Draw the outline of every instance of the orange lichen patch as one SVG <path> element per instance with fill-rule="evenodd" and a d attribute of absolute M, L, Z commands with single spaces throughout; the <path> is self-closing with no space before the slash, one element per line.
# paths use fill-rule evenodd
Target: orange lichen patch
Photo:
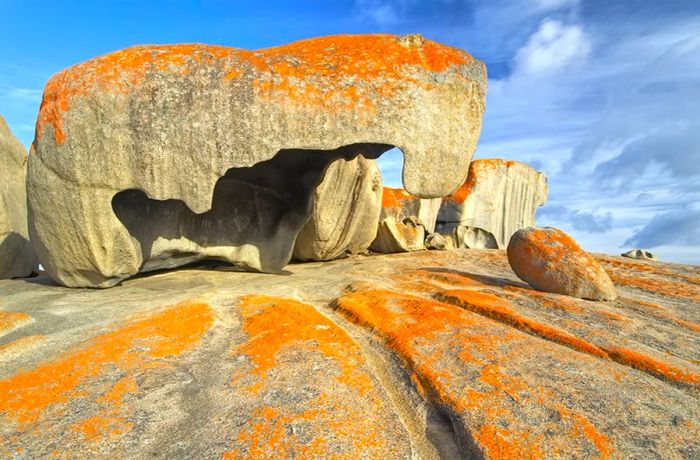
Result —
<path fill-rule="evenodd" d="M 653 294 L 693 301 L 700 301 L 700 288 L 686 282 L 666 279 L 660 277 L 656 278 L 630 273 L 620 270 L 615 270 L 610 273 L 611 280 L 617 285 L 633 287 Z"/>
<path fill-rule="evenodd" d="M 601 310 L 596 312 L 597 314 L 607 321 L 618 322 L 623 322 L 628 321 L 628 319 L 621 315 L 617 313 L 605 310 Z"/>
<path fill-rule="evenodd" d="M 25 313 L 21 312 L 14 312 L 0 311 L 0 336 L 5 335 L 25 325 L 32 323 L 34 320 L 31 316 Z"/>
<path fill-rule="evenodd" d="M 621 268 L 628 272 L 632 270 L 644 272 L 659 275 L 679 278 L 683 281 L 694 284 L 700 285 L 700 276 L 688 275 L 680 272 L 679 269 L 673 269 L 666 265 L 655 262 L 643 261 L 639 261 L 618 257 L 597 254 L 596 259 L 605 264 L 614 270 Z"/>
<path fill-rule="evenodd" d="M 688 329 L 695 332 L 700 332 L 700 324 L 699 324 L 695 322 L 687 321 L 682 319 L 674 318 L 675 323 Z"/>
<path fill-rule="evenodd" d="M 382 194 L 382 208 L 402 208 L 406 200 L 414 200 L 418 198 L 401 188 L 393 188 L 384 186 Z"/>
<path fill-rule="evenodd" d="M 541 292 L 529 287 L 525 288 L 513 285 L 505 285 L 503 290 L 512 292 L 517 294 L 519 298 L 525 297 L 533 300 L 537 305 L 549 308 L 556 309 L 572 313 L 584 313 L 584 308 L 580 305 L 580 301 L 572 297 L 560 295 Z"/>
<path fill-rule="evenodd" d="M 611 358 L 618 362 L 652 374 L 665 380 L 686 384 L 694 387 L 700 390 L 700 375 L 690 371 L 679 368 L 671 364 L 663 362 L 651 356 L 630 349 L 615 347 L 611 347 L 607 351 Z"/>
<path fill-rule="evenodd" d="M 416 376 L 410 380 L 419 382 L 426 393 L 440 404 L 449 408 L 464 421 L 487 458 L 516 458 L 541 457 L 570 451 L 573 446 L 591 445 L 595 447 L 604 436 L 596 430 L 579 429 L 576 435 L 571 434 L 584 416 L 561 406 L 551 390 L 537 385 L 523 376 L 510 374 L 504 368 L 510 361 L 539 352 L 550 354 L 549 345 L 491 320 L 448 304 L 382 289 L 354 291 L 336 300 L 336 307 L 352 321 L 376 331 L 406 362 Z M 543 406 L 560 414 L 556 423 L 534 427 L 525 419 L 519 419 L 525 409 Z M 480 303 L 493 302 L 494 298 L 479 296 Z M 601 453 L 613 449 L 607 444 L 597 448 Z M 473 378 L 475 371 L 478 379 Z"/>
<path fill-rule="evenodd" d="M 100 335 L 37 367 L 0 381 L 0 419 L 8 423 L 14 419 L 25 433 L 41 429 L 42 425 L 33 425 L 40 420 L 54 420 L 56 430 L 60 430 L 61 415 L 74 397 L 92 397 L 98 405 L 98 413 L 87 417 L 88 432 L 102 424 L 94 416 L 100 417 L 107 413 L 110 417 L 125 395 L 137 391 L 133 377 L 136 371 L 160 365 L 161 359 L 177 356 L 192 348 L 209 328 L 213 320 L 213 311 L 204 303 L 184 302 L 160 313 L 145 318 L 111 332 Z M 114 383 L 108 376 L 115 370 L 127 375 Z"/>
<path fill-rule="evenodd" d="M 244 320 L 244 329 L 249 337 L 248 341 L 236 349 L 235 353 L 243 353 L 249 356 L 255 365 L 253 372 L 262 377 L 275 366 L 277 354 L 285 347 L 294 346 L 307 346 L 311 344 L 325 355 L 335 360 L 341 368 L 342 372 L 338 379 L 342 382 L 352 385 L 363 394 L 373 387 L 373 383 L 366 373 L 357 371 L 364 361 L 354 341 L 343 331 L 308 304 L 296 300 L 260 295 L 250 295 L 243 298 L 240 307 Z M 348 353 L 351 348 L 357 353 Z"/>
<path fill-rule="evenodd" d="M 589 354 L 600 357 L 607 357 L 605 351 L 598 347 L 565 331 L 527 318 L 517 313 L 510 308 L 507 301 L 494 295 L 470 290 L 451 290 L 438 295 L 438 299 L 467 309 L 504 323 L 523 331 Z"/>
<path fill-rule="evenodd" d="M 98 57 L 64 70 L 50 79 L 45 89 L 37 124 L 37 137 L 42 138 L 46 126 L 52 126 L 55 140 L 59 144 L 65 142 L 66 134 L 63 124 L 63 116 L 77 97 L 87 97 L 96 89 L 116 94 L 134 94 L 151 73 L 164 73 L 185 78 L 200 66 L 220 71 L 222 80 L 229 81 L 250 77 L 259 96 L 274 98 L 281 96 L 286 103 L 320 105 L 331 110 L 344 110 L 352 106 L 372 108 L 376 96 L 390 96 L 410 82 L 431 89 L 434 84 L 418 81 L 407 75 L 414 75 L 417 67 L 429 72 L 442 72 L 452 66 L 472 64 L 475 60 L 464 51 L 425 40 L 418 46 L 408 46 L 396 36 L 376 34 L 363 36 L 339 35 L 303 40 L 283 46 L 256 51 L 209 45 L 193 44 L 137 46 Z"/>
<path fill-rule="evenodd" d="M 296 300 L 260 295 L 248 295 L 241 300 L 240 311 L 244 321 L 243 327 L 249 339 L 233 351 L 237 354 L 242 353 L 248 355 L 254 366 L 252 372 L 259 380 L 247 389 L 255 394 L 279 391 L 280 385 L 288 393 L 290 382 L 285 378 L 276 378 L 272 371 L 283 372 L 288 363 L 277 365 L 281 352 L 304 350 L 321 352 L 327 359 L 323 373 L 336 366 L 341 370 L 336 377 L 339 386 L 324 380 L 320 386 L 321 394 L 311 398 L 301 411 L 293 402 L 280 401 L 273 406 L 265 405 L 255 409 L 248 424 L 238 432 L 233 449 L 225 454 L 224 458 L 384 458 L 391 451 L 376 418 L 368 414 L 378 414 L 385 410 L 375 383 L 364 368 L 365 360 L 357 344 L 340 328 L 310 305 Z M 305 440 L 288 427 L 294 424 L 305 425 Z M 311 372 L 306 378 L 313 383 L 319 378 Z M 294 365 L 304 366 L 304 358 L 298 358 Z"/>

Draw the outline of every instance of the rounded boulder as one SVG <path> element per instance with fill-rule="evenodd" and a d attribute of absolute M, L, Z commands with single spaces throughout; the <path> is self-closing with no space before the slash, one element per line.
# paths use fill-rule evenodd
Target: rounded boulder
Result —
<path fill-rule="evenodd" d="M 507 248 L 507 255 L 510 266 L 517 276 L 538 290 L 592 300 L 614 300 L 617 296 L 614 286 L 609 276 L 598 262 L 589 254 L 572 238 L 561 230 L 554 228 L 540 228 L 528 227 L 517 231 L 511 238 Z"/>

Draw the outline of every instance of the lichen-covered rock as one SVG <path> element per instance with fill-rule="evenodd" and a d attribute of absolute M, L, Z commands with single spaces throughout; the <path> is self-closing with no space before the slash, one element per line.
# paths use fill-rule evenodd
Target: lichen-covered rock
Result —
<path fill-rule="evenodd" d="M 380 220 L 392 217 L 395 221 L 400 222 L 409 217 L 416 217 L 424 226 L 427 233 L 433 233 L 435 230 L 436 223 L 442 200 L 441 198 L 427 199 L 423 199 L 409 193 L 405 190 L 401 188 L 384 187 L 382 195 L 382 207 Z"/>
<path fill-rule="evenodd" d="M 471 163 L 467 180 L 455 193 L 443 199 L 437 221 L 441 226 L 450 225 L 483 229 L 493 235 L 501 249 L 506 247 L 512 234 L 519 229 L 535 225 L 535 210 L 546 202 L 548 190 L 546 176 L 526 164 L 514 161 L 495 158 L 475 160 Z"/>
<path fill-rule="evenodd" d="M 386 458 L 390 459 L 525 458 L 700 458 L 700 266 L 654 263 L 613 256 L 594 255 L 616 281 L 620 295 L 615 302 L 598 302 L 538 291 L 522 283 L 509 268 L 505 250 L 426 251 L 295 265 L 289 277 L 189 268 L 126 280 L 118 290 L 63 289 L 41 274 L 37 280 L 0 280 L 0 458 Z"/>
<path fill-rule="evenodd" d="M 0 278 L 12 278 L 29 276 L 36 268 L 35 257 L 29 240 L 27 226 L 26 184 L 25 186 L 27 154 L 21 143 L 11 132 L 4 118 L 0 115 Z"/>
<path fill-rule="evenodd" d="M 372 251 L 385 254 L 401 252 L 409 252 L 424 249 L 425 229 L 421 222 L 414 217 L 410 217 L 406 218 L 401 221 L 396 221 L 393 217 L 389 216 L 379 222 L 376 237 L 370 247 Z"/>
<path fill-rule="evenodd" d="M 529 227 L 517 231 L 511 238 L 507 249 L 508 261 L 516 275 L 538 290 L 593 300 L 615 300 L 617 295 L 610 277 L 598 262 L 578 245 L 570 236 L 556 228 L 537 228 Z"/>
<path fill-rule="evenodd" d="M 370 159 L 395 146 L 404 151 L 404 186 L 414 194 L 431 198 L 450 194 L 464 179 L 480 131 L 486 87 L 485 66 L 465 52 L 415 36 L 371 35 L 341 35 L 311 39 L 257 51 L 205 45 L 139 46 L 104 55 L 58 73 L 46 85 L 37 124 L 34 154 L 29 157 L 28 178 L 30 234 L 42 264 L 51 277 L 64 285 L 108 287 L 141 271 L 180 265 L 199 259 L 221 259 L 251 270 L 276 272 L 291 259 L 295 239 L 310 214 L 312 194 L 324 168 L 336 158 L 351 158 L 360 150 Z"/>
<path fill-rule="evenodd" d="M 336 259 L 346 254 L 355 254 L 367 250 L 377 234 L 377 224 L 381 210 L 382 190 L 381 174 L 375 161 L 366 159 L 361 155 L 350 161 L 339 159 L 330 164 L 326 171 L 322 182 L 318 185 L 314 194 L 313 208 L 309 219 L 297 237 L 294 250 L 294 258 L 300 260 L 315 260 L 320 261 Z"/>
<path fill-rule="evenodd" d="M 621 254 L 622 257 L 645 260 L 654 260 L 654 261 L 658 260 L 657 256 L 653 253 L 649 251 L 642 249 L 634 249 Z"/>

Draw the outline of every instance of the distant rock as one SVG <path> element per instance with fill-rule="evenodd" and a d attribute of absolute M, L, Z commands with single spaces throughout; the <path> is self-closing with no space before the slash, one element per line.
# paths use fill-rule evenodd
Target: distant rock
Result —
<path fill-rule="evenodd" d="M 312 214 L 297 237 L 294 250 L 294 258 L 298 260 L 311 260 L 322 261 L 335 259 L 347 254 L 355 254 L 367 250 L 376 236 L 382 200 L 382 185 L 380 171 L 374 160 L 369 160 L 360 155 L 352 160 L 339 159 L 330 164 L 326 171 L 322 182 L 315 188 Z"/>
<path fill-rule="evenodd" d="M 425 241 L 425 245 L 426 249 L 441 250 L 450 250 L 454 249 L 452 238 L 446 236 L 438 233 L 431 233 L 426 237 Z"/>
<path fill-rule="evenodd" d="M 538 290 L 593 300 L 615 300 L 617 296 L 614 286 L 608 274 L 594 258 L 580 247 L 570 236 L 557 228 L 524 228 L 516 232 L 511 238 L 507 249 L 508 261 L 516 275 Z"/>
<path fill-rule="evenodd" d="M 396 221 L 394 217 L 390 216 L 379 222 L 376 238 L 370 246 L 371 251 L 387 254 L 401 252 L 410 252 L 425 249 L 424 241 L 425 239 L 425 229 L 421 222 L 415 217 L 410 217 L 406 218 L 401 221 Z"/>
<path fill-rule="evenodd" d="M 493 235 L 499 248 L 505 248 L 512 234 L 519 229 L 535 225 L 535 211 L 546 202 L 548 190 L 546 176 L 526 164 L 514 161 L 495 158 L 475 160 L 471 163 L 467 180 L 455 193 L 443 199 L 438 218 L 438 231 L 444 234 L 462 226 L 481 229 Z"/>
<path fill-rule="evenodd" d="M 4 118 L 0 115 L 0 278 L 12 278 L 29 276 L 37 267 L 35 256 L 28 238 L 26 196 L 26 171 L 27 153 L 18 139 L 13 135 Z"/>
<path fill-rule="evenodd" d="M 404 154 L 403 182 L 409 192 L 428 199 L 448 195 L 464 180 L 481 128 L 487 82 L 485 65 L 464 51 L 416 36 L 375 35 L 329 35 L 256 51 L 198 44 L 136 46 L 97 57 L 57 73 L 47 84 L 37 122 L 34 154 L 29 157 L 27 185 L 31 240 L 48 275 L 65 286 L 109 287 L 140 272 L 180 266 L 200 260 L 219 259 L 249 271 L 278 272 L 291 260 L 296 238 L 312 211 L 312 196 L 325 168 L 337 158 L 352 159 L 358 151 L 371 160 L 398 145 Z"/>
<path fill-rule="evenodd" d="M 654 260 L 654 261 L 658 260 L 657 256 L 649 251 L 642 249 L 634 249 L 621 254 L 622 257 L 645 260 Z"/>
<path fill-rule="evenodd" d="M 427 199 L 422 199 L 409 193 L 405 189 L 398 188 L 384 187 L 382 195 L 382 208 L 380 219 L 381 220 L 391 217 L 400 222 L 409 217 L 416 217 L 424 226 L 427 233 L 431 233 L 435 231 L 436 220 L 440 209 L 442 200 L 441 198 Z"/>
<path fill-rule="evenodd" d="M 467 225 L 455 225 L 452 232 L 456 247 L 460 248 L 481 249 L 499 249 L 498 243 L 493 234 L 481 228 L 472 227 Z M 448 229 L 449 225 L 442 227 L 443 228 Z"/>

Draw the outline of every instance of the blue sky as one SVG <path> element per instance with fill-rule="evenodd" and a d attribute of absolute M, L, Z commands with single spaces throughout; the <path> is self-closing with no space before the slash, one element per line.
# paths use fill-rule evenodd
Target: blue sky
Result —
<path fill-rule="evenodd" d="M 129 0 L 108 2 L 0 0 L 3 15 L 0 44 L 0 111 L 25 145 L 30 145 L 43 85 L 54 72 L 91 57 L 135 44 L 152 43 L 201 42 L 248 48 L 268 47 L 302 38 L 338 33 L 416 33 L 466 49 L 487 64 L 490 82 L 484 127 L 476 158 L 503 157 L 527 162 L 549 175 L 550 198 L 538 214 L 538 224 L 562 227 L 589 250 L 614 253 L 633 247 L 651 248 L 665 260 L 700 264 L 700 0 L 597 0 L 373 0 L 300 2 L 246 1 L 143 1 Z M 401 153 L 392 153 L 379 159 L 386 184 L 400 185 Z"/>

